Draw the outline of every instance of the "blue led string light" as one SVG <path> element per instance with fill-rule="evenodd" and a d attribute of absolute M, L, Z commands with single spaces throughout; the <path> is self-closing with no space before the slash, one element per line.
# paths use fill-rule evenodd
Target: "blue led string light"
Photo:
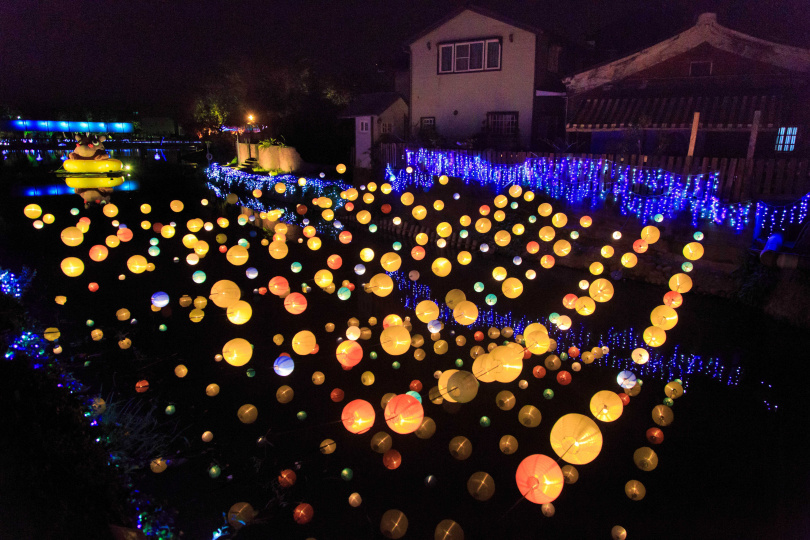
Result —
<path fill-rule="evenodd" d="M 681 353 L 677 344 L 669 356 L 650 349 L 649 361 L 642 365 L 636 364 L 629 358 L 615 354 L 620 352 L 628 356 L 633 349 L 645 346 L 641 333 L 632 328 L 621 330 L 611 327 L 605 335 L 600 334 L 594 335 L 581 324 L 576 324 L 566 331 L 561 331 L 545 317 L 532 318 L 524 317 L 514 317 L 511 312 L 501 313 L 490 307 L 486 309 L 480 308 L 476 326 L 511 327 L 519 335 L 529 323 L 539 322 L 548 328 L 549 336 L 557 342 L 559 350 L 564 351 L 571 347 L 608 346 L 613 352 L 594 363 L 621 370 L 631 370 L 643 377 L 650 377 L 664 380 L 681 379 L 687 388 L 691 377 L 695 375 L 705 376 L 731 386 L 740 385 L 743 368 L 724 365 L 719 358 Z M 397 284 L 407 309 L 414 309 L 421 300 L 431 300 L 440 306 L 440 318 L 448 326 L 462 326 L 454 321 L 451 309 L 443 302 L 434 298 L 429 286 L 410 280 L 405 272 L 398 271 L 389 274 Z"/>
<path fill-rule="evenodd" d="M 810 192 L 803 197 L 790 205 L 780 206 L 771 205 L 763 202 L 758 202 L 756 206 L 756 216 L 757 232 L 762 236 L 766 237 L 776 233 L 786 233 L 790 227 L 800 225 L 806 223 L 808 212 L 808 203 L 810 203 Z"/>
<path fill-rule="evenodd" d="M 5 295 L 19 298 L 24 294 L 25 290 L 29 287 L 32 280 L 36 276 L 36 271 L 24 267 L 22 271 L 19 275 L 13 273 L 9 270 L 4 270 L 0 269 L 0 292 Z"/>
<path fill-rule="evenodd" d="M 679 212 L 689 212 L 695 227 L 701 220 L 729 225 L 739 232 L 749 224 L 751 203 L 724 204 L 718 198 L 719 174 L 681 176 L 659 169 L 640 168 L 616 163 L 605 159 L 555 158 L 529 158 L 521 164 L 507 165 L 491 164 L 480 157 L 436 150 L 420 149 L 416 151 L 405 150 L 408 168 L 396 171 L 388 166 L 386 176 L 396 191 L 401 192 L 413 187 L 430 189 L 437 175 L 446 175 L 460 178 L 467 184 L 474 181 L 492 187 L 498 192 L 514 184 L 570 203 L 589 204 L 591 208 L 597 208 L 609 200 L 619 204 L 623 215 L 633 215 L 645 223 L 656 213 L 672 218 Z"/>

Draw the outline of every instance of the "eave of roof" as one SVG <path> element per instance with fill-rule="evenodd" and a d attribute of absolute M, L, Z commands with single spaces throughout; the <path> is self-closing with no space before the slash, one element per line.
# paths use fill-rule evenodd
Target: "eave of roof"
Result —
<path fill-rule="evenodd" d="M 406 48 L 426 35 L 435 30 L 466 11 L 470 11 L 493 19 L 527 31 L 538 35 L 544 33 L 541 29 L 513 20 L 498 13 L 475 5 L 467 5 L 456 9 L 423 30 L 407 39 L 404 43 Z"/>

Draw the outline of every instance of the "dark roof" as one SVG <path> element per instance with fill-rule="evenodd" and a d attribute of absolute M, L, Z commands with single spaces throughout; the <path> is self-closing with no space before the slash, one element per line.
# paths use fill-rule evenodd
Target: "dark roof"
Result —
<path fill-rule="evenodd" d="M 376 116 L 381 114 L 399 99 L 403 99 L 401 95 L 395 92 L 379 92 L 359 95 L 348 105 L 341 115 L 341 118 L 352 118 L 360 116 Z"/>
<path fill-rule="evenodd" d="M 581 100 L 571 116 L 567 128 L 572 131 L 597 131 L 626 128 L 637 124 L 642 117 L 650 123 L 644 127 L 651 129 L 690 129 L 694 112 L 700 112 L 699 124 L 702 129 L 750 131 L 755 109 L 761 111 L 760 130 L 776 129 L 791 117 L 789 99 L 780 94 L 740 95 L 698 95 L 629 97 L 613 95 Z"/>
<path fill-rule="evenodd" d="M 417 34 L 412 36 L 405 41 L 405 45 L 409 45 L 418 40 L 429 33 L 445 24 L 467 10 L 502 22 L 508 24 L 535 34 L 540 34 L 544 32 L 540 29 L 506 17 L 499 13 L 474 5 L 468 5 L 455 9 L 443 18 L 438 20 Z"/>

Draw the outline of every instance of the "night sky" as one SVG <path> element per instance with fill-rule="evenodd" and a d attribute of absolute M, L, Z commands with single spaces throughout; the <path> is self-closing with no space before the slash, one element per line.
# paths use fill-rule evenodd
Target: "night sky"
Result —
<path fill-rule="evenodd" d="M 283 62 L 303 58 L 312 59 L 320 71 L 351 75 L 373 71 L 378 64 L 389 65 L 402 51 L 403 41 L 465 2 L 432 0 L 239 0 L 227 1 L 201 0 L 139 0 L 130 2 L 89 0 L 22 2 L 4 1 L 0 22 L 0 104 L 32 112 L 72 106 L 80 108 L 102 103 L 126 108 L 160 109 L 163 114 L 189 101 L 188 95 L 204 82 L 242 59 Z M 805 0 L 505 0 L 481 0 L 478 4 L 519 20 L 565 34 L 570 39 L 582 41 L 587 36 L 599 35 L 605 47 L 626 51 L 644 46 L 689 26 L 700 11 L 716 11 L 721 24 L 766 38 L 810 48 L 810 38 L 805 30 L 810 23 Z"/>

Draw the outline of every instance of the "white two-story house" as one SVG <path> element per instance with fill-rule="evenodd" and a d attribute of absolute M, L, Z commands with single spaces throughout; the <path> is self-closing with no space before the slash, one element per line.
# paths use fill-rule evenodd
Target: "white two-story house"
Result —
<path fill-rule="evenodd" d="M 544 137 L 550 137 L 563 126 L 565 90 L 558 75 L 561 47 L 558 40 L 540 30 L 476 7 L 468 7 L 457 10 L 409 40 L 407 45 L 410 53 L 410 119 L 411 137 L 422 141 L 439 136 L 447 141 L 462 141 L 474 137 L 481 137 L 483 145 L 504 148 L 528 148 Z"/>

